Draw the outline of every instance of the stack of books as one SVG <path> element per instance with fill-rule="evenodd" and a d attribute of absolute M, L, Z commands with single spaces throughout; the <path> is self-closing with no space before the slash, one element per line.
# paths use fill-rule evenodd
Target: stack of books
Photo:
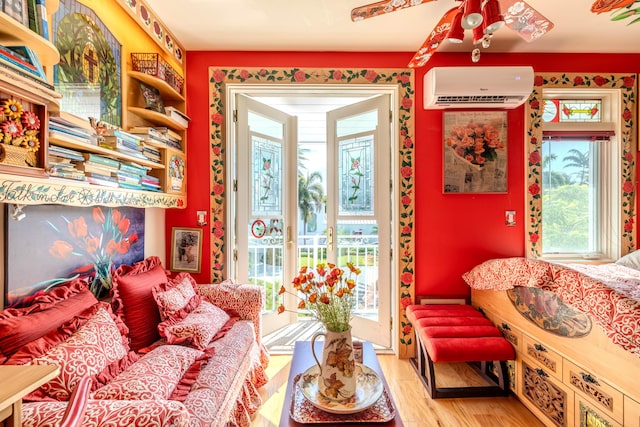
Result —
<path fill-rule="evenodd" d="M 48 172 L 50 177 L 61 178 L 81 181 L 85 181 L 86 179 L 84 172 L 77 167 L 84 159 L 83 154 L 77 151 L 53 145 L 49 145 L 48 154 L 49 171 Z"/>
<path fill-rule="evenodd" d="M 120 163 L 118 160 L 103 156 L 91 153 L 83 153 L 84 161 L 78 164 L 77 168 L 83 171 L 88 181 L 92 184 L 113 187 L 118 187 L 118 182 L 115 175 L 120 169 Z"/>
<path fill-rule="evenodd" d="M 121 153 L 142 159 L 147 159 L 141 152 L 142 146 L 142 139 L 133 134 L 125 132 L 119 129 L 108 130 L 107 135 L 102 135 L 98 144 L 100 146 L 104 148 L 115 150 Z"/>
<path fill-rule="evenodd" d="M 140 190 L 143 189 L 142 180 L 147 174 L 150 169 L 132 162 L 121 162 L 119 171 L 116 174 L 118 183 L 121 188 L 136 189 Z"/>
<path fill-rule="evenodd" d="M 174 131 L 166 127 L 147 127 L 140 126 L 136 127 L 133 127 L 128 130 L 129 133 L 136 135 L 149 145 L 162 148 L 169 147 L 182 151 L 182 144 L 181 146 L 182 139 L 181 135 Z"/>
<path fill-rule="evenodd" d="M 95 131 L 75 125 L 69 121 L 59 117 L 51 117 L 49 119 L 49 132 L 50 136 L 58 137 L 62 139 L 66 139 L 96 145 L 97 141 Z"/>
<path fill-rule="evenodd" d="M 149 175 L 146 175 L 141 177 L 141 185 L 143 190 L 159 192 L 161 191 L 160 181 L 159 178 L 154 177 Z"/>
<path fill-rule="evenodd" d="M 161 151 L 156 148 L 143 140 L 142 143 L 142 153 L 147 159 L 156 163 L 161 163 Z"/>

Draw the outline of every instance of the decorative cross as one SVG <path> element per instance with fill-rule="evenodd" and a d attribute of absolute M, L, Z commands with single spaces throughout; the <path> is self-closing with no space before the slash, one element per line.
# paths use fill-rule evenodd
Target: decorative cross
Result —
<path fill-rule="evenodd" d="M 96 56 L 96 52 L 92 46 L 87 46 L 84 53 L 83 57 L 85 66 L 84 68 L 88 71 L 88 79 L 90 83 L 95 83 L 98 77 L 94 75 L 94 69 L 98 68 L 98 60 Z"/>

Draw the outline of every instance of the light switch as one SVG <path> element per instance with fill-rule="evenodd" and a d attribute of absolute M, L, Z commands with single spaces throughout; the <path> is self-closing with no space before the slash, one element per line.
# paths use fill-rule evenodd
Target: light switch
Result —
<path fill-rule="evenodd" d="M 508 210 L 510 211 L 505 211 L 505 225 L 508 226 L 515 226 L 516 224 L 516 211 Z"/>
<path fill-rule="evenodd" d="M 207 211 L 197 211 L 196 215 L 197 217 L 197 225 L 202 226 L 208 225 L 207 224 Z"/>

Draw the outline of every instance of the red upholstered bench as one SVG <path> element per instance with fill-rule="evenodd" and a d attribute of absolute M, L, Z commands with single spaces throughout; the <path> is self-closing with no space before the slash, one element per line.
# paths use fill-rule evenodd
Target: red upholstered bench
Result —
<path fill-rule="evenodd" d="M 515 359 L 515 352 L 512 346 L 492 323 L 478 311 L 470 305 L 457 304 L 441 305 L 413 305 L 406 307 L 407 317 L 414 327 L 416 338 L 416 356 L 411 362 L 428 392 L 431 398 L 505 396 L 509 393 L 506 361 Z M 466 362 L 478 371 L 489 384 L 484 386 L 454 387 L 436 387 L 434 362 Z M 497 364 L 494 375 L 491 368 L 493 363 Z"/>

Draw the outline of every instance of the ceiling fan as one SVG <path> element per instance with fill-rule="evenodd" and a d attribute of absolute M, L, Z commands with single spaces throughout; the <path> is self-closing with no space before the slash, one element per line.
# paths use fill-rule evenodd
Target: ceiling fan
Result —
<path fill-rule="evenodd" d="M 485 48 L 489 47 L 491 38 L 496 31 L 505 25 L 513 30 L 526 41 L 530 42 L 540 37 L 553 28 L 554 24 L 523 0 L 454 0 L 461 3 L 447 11 L 436 25 L 410 62 L 408 66 L 414 68 L 424 66 L 444 41 L 463 43 L 465 29 L 473 32 L 473 43 L 475 47 L 472 53 L 472 62 L 478 62 L 480 55 L 479 45 Z M 354 8 L 351 12 L 351 21 L 358 21 L 437 0 L 385 0 Z"/>

